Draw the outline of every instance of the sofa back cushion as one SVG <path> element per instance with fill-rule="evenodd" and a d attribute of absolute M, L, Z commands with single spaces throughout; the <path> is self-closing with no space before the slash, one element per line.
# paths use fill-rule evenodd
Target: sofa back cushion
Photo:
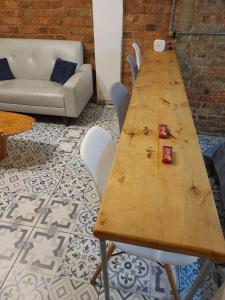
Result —
<path fill-rule="evenodd" d="M 53 40 L 27 39 L 5 38 L 0 38 L 0 58 L 7 58 L 12 72 L 16 78 L 25 79 L 30 79 L 49 80 L 56 60 L 58 58 L 77 63 L 77 70 L 83 63 L 83 50 L 82 43 L 77 41 Z"/>

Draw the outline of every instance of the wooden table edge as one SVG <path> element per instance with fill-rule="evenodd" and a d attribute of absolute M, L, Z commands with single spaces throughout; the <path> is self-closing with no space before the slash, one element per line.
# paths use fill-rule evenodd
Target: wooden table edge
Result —
<path fill-rule="evenodd" d="M 134 245 L 159 250 L 171 252 L 179 254 L 189 255 L 208 259 L 212 261 L 225 262 L 225 253 L 223 252 L 211 251 L 205 249 L 199 248 L 192 248 L 188 245 L 180 245 L 178 250 L 176 244 L 172 244 L 166 243 L 162 244 L 162 242 L 153 241 L 147 240 L 149 241 L 142 239 L 138 244 L 134 242 L 133 243 L 134 238 L 130 236 L 119 236 L 119 237 L 110 232 L 110 233 L 99 230 L 94 228 L 93 235 L 97 238 L 101 240 L 109 240 L 113 242 L 117 242 L 122 243 Z"/>
<path fill-rule="evenodd" d="M 13 135 L 25 132 L 32 129 L 33 127 L 33 125 L 36 121 L 36 119 L 28 115 L 22 113 L 12 112 L 4 111 L 0 111 L 0 113 L 2 112 L 6 113 L 20 116 L 25 117 L 25 120 L 22 121 L 28 126 L 22 130 L 19 131 L 14 133 L 5 133 L 3 132 L 2 136 L 0 133 L 0 138 L 7 138 Z"/>

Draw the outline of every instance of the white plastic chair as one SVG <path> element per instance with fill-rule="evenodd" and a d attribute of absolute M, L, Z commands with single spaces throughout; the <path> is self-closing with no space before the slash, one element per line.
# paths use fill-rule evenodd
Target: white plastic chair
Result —
<path fill-rule="evenodd" d="M 139 71 L 140 67 L 140 66 L 142 58 L 140 46 L 135 42 L 132 43 L 132 47 L 133 47 L 135 51 L 136 61 L 138 69 Z"/>
<path fill-rule="evenodd" d="M 132 81 L 132 87 L 134 86 L 138 72 L 138 68 L 137 64 L 136 59 L 134 56 L 130 55 L 128 55 L 127 58 L 127 60 L 129 64 L 131 69 Z"/>
<path fill-rule="evenodd" d="M 130 101 L 130 95 L 126 86 L 119 82 L 115 82 L 111 87 L 110 92 L 113 104 L 115 109 L 119 124 L 120 132 L 121 132 L 127 112 Z"/>
<path fill-rule="evenodd" d="M 81 144 L 80 151 L 81 157 L 85 163 L 96 185 L 101 200 L 110 171 L 116 148 L 116 144 L 112 140 L 110 135 L 105 130 L 97 126 L 93 126 L 86 134 Z M 169 264 L 178 265 L 183 265 L 190 264 L 197 260 L 196 257 L 179 254 L 148 248 L 127 244 L 115 242 L 111 242 L 108 249 L 107 256 L 110 257 L 116 247 L 128 253 L 164 264 L 169 281 L 174 294 L 175 299 L 179 299 L 179 297 L 171 269 Z M 103 267 L 100 264 L 90 282 L 94 284 Z"/>

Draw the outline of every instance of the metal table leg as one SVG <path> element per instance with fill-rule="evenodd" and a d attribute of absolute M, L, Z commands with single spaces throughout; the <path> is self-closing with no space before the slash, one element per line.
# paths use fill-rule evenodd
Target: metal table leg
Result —
<path fill-rule="evenodd" d="M 106 241 L 104 240 L 100 240 L 101 259 L 102 263 L 103 275 L 104 286 L 105 300 L 110 300 L 109 293 L 109 281 L 108 277 L 107 260 L 107 254 L 106 249 L 107 249 L 106 245 Z"/>
<path fill-rule="evenodd" d="M 201 268 L 199 273 L 188 293 L 185 298 L 185 300 L 192 300 L 194 296 L 195 293 L 202 284 L 205 277 L 209 272 L 212 267 L 213 267 L 214 263 L 208 260 L 207 259 Z"/>

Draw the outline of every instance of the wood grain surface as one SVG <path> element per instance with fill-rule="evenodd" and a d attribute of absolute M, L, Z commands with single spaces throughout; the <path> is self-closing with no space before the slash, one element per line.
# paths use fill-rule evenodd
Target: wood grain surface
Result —
<path fill-rule="evenodd" d="M 32 127 L 33 122 L 35 122 L 35 119 L 29 116 L 28 116 L 21 114 L 0 111 L 0 159 L 3 159 L 7 154 L 7 149 L 6 145 L 8 136 L 12 135 L 31 129 Z"/>
<path fill-rule="evenodd" d="M 100 211 L 94 231 L 95 236 L 102 239 L 124 242 L 148 247 L 209 258 L 213 260 L 225 261 L 225 244 L 208 178 L 201 152 L 182 78 L 180 73 L 175 51 L 155 52 L 148 50 L 144 55 L 142 63 L 136 82 L 124 127 L 122 131 L 111 173 L 102 202 Z M 162 163 L 162 149 L 163 145 L 173 146 L 174 154 L 173 164 L 167 165 Z M 170 132 L 170 138 L 162 140 L 158 138 L 158 124 L 166 124 Z M 150 130 L 149 135 L 144 135 L 143 129 L 146 125 Z M 153 154 L 148 159 L 146 151 L 150 147 Z"/>
<path fill-rule="evenodd" d="M 21 114 L 8 112 L 0 111 L 0 136 L 7 136 L 14 135 L 14 134 L 28 130 L 32 128 L 32 125 L 35 121 L 35 119 L 29 116 L 28 116 Z"/>

